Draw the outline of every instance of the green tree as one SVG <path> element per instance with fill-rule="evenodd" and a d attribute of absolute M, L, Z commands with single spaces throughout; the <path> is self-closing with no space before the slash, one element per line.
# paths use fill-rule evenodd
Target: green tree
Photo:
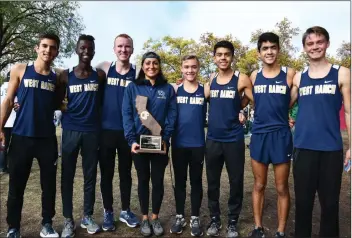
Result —
<path fill-rule="evenodd" d="M 191 39 L 185 39 L 181 37 L 174 38 L 169 36 L 166 36 L 159 40 L 149 39 L 144 45 L 143 52 L 150 51 L 154 51 L 161 56 L 163 72 L 170 82 L 174 82 L 181 77 L 181 60 L 184 55 L 191 54 L 197 55 L 200 61 L 200 81 L 204 82 L 209 78 L 210 74 L 217 70 L 216 66 L 213 61 L 213 49 L 215 44 L 222 40 L 228 40 L 234 45 L 235 53 L 234 51 L 233 69 L 238 70 L 248 75 L 254 70 L 259 68 L 260 63 L 257 54 L 257 48 L 250 48 L 244 45 L 235 37 L 230 34 L 222 37 L 215 36 L 213 33 L 207 32 L 200 36 L 198 41 Z M 293 45 L 292 39 L 300 33 L 299 27 L 295 27 L 286 17 L 283 20 L 277 23 L 272 31 L 279 35 L 280 39 L 280 47 L 279 64 L 293 68 L 298 71 L 302 70 L 309 62 L 306 53 L 297 54 L 298 48 Z M 337 53 L 337 58 L 328 55 L 328 59 L 332 62 L 337 63 L 346 67 L 350 67 L 351 61 L 351 49 L 349 43 L 343 42 Z M 250 43 L 256 45 L 259 35 L 264 32 L 261 28 L 251 33 Z M 140 63 L 141 55 L 137 55 L 137 62 Z"/>
<path fill-rule="evenodd" d="M 248 50 L 242 58 L 240 58 L 236 65 L 241 73 L 244 73 L 248 75 L 248 76 L 255 70 L 259 69 L 259 65 L 258 54 L 257 49 L 250 49 L 252 50 Z"/>
<path fill-rule="evenodd" d="M 0 70 L 4 69 L 9 65 L 18 62 L 33 60 L 37 57 L 33 48 L 38 40 L 38 34 L 42 32 L 53 32 L 59 35 L 61 42 L 60 49 L 60 53 L 57 59 L 57 63 L 61 63 L 60 59 L 70 57 L 74 50 L 76 41 L 79 35 L 85 27 L 82 23 L 82 19 L 77 12 L 80 6 L 78 2 L 64 0 L 66 1 L 26 1 L 20 2 L 14 1 L 0 2 Z"/>
<path fill-rule="evenodd" d="M 294 55 L 298 52 L 298 48 L 293 45 L 292 42 L 293 37 L 297 36 L 300 32 L 299 27 L 292 26 L 292 22 L 287 19 L 289 18 L 284 18 L 281 22 L 276 23 L 275 27 L 272 31 L 280 37 L 280 47 L 279 64 L 294 68 L 294 69 L 298 70 L 304 67 L 307 62 L 305 56 L 301 55 L 296 59 Z M 259 30 L 254 31 L 251 35 L 250 43 L 257 44 L 258 37 L 265 32 L 261 29 L 257 29 Z"/>
<path fill-rule="evenodd" d="M 296 70 L 299 71 L 303 70 L 304 68 L 304 67 L 308 66 L 308 62 L 309 62 L 308 58 L 306 54 L 302 52 L 299 56 L 300 57 L 292 59 L 292 62 L 291 67 Z"/>
<path fill-rule="evenodd" d="M 298 51 L 297 47 L 293 46 L 292 41 L 293 37 L 298 35 L 300 31 L 299 27 L 294 27 L 292 26 L 292 22 L 290 21 L 285 17 L 282 21 L 276 23 L 275 28 L 270 32 L 273 32 L 279 36 L 280 38 L 280 50 L 282 54 L 282 55 L 286 54 L 292 57 L 294 53 Z M 260 35 L 265 32 L 261 29 L 259 29 L 254 32 L 251 35 L 250 43 L 255 44 L 257 44 L 257 41 Z"/>
<path fill-rule="evenodd" d="M 340 65 L 345 66 L 343 67 L 351 68 L 351 43 L 349 42 L 344 42 L 343 40 L 343 42 L 339 48 L 338 48 L 337 52 L 337 56 L 338 56 L 340 61 Z"/>
<path fill-rule="evenodd" d="M 328 60 L 331 64 L 335 64 L 343 66 L 347 68 L 351 68 L 351 48 L 350 43 L 347 43 L 343 41 L 343 42 L 337 50 L 337 54 L 336 57 L 332 55 L 328 54 L 326 56 Z"/>
<path fill-rule="evenodd" d="M 211 33 L 207 32 L 200 36 L 197 51 L 197 55 L 200 59 L 201 67 L 201 76 L 204 78 L 208 78 L 211 73 L 217 69 L 215 64 L 213 60 L 214 54 L 213 50 L 216 43 L 220 41 L 225 40 L 229 41 L 233 44 L 234 48 L 233 67 L 234 70 L 240 69 L 237 66 L 237 62 L 247 53 L 248 47 L 243 45 L 240 40 L 230 34 L 223 37 L 218 37 Z"/>
<path fill-rule="evenodd" d="M 160 40 L 150 39 L 144 43 L 143 52 L 153 51 L 160 55 L 162 63 L 162 69 L 169 82 L 174 82 L 181 77 L 181 61 L 183 56 L 191 54 L 195 55 L 199 58 L 200 64 L 200 81 L 204 81 L 208 78 L 210 74 L 216 70 L 213 60 L 213 48 L 216 43 L 221 40 L 228 40 L 233 43 L 235 50 L 234 62 L 237 62 L 246 52 L 247 48 L 242 46 L 241 42 L 229 35 L 222 38 L 214 36 L 214 33 L 206 33 L 201 35 L 199 43 L 192 39 L 185 39 L 182 37 L 178 37 L 174 38 L 170 36 L 165 36 Z M 140 63 L 141 55 L 137 55 L 137 64 Z M 233 68 L 236 68 L 235 63 Z"/>
<path fill-rule="evenodd" d="M 170 36 L 164 36 L 161 40 L 157 40 L 149 39 L 144 45 L 143 52 L 152 51 L 156 52 L 160 56 L 162 64 L 162 69 L 165 76 L 169 82 L 174 82 L 181 77 L 181 60 L 184 55 L 191 54 L 197 54 L 194 52 L 195 44 L 196 44 L 194 40 L 187 40 L 180 37 L 174 38 Z M 140 62 L 141 56 L 140 54 L 137 58 L 137 62 Z"/>

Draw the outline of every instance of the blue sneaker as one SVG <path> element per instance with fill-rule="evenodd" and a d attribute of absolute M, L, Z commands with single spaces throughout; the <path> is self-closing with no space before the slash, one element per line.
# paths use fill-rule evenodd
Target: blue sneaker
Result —
<path fill-rule="evenodd" d="M 114 219 L 114 215 L 113 211 L 110 211 L 104 210 L 104 221 L 102 227 L 103 230 L 106 231 L 114 231 L 116 227 L 115 228 Z"/>
<path fill-rule="evenodd" d="M 135 227 L 139 225 L 140 223 L 139 219 L 136 217 L 134 213 L 133 213 L 129 210 L 125 211 L 121 211 L 119 218 L 119 220 L 127 224 L 127 226 L 131 227 Z"/>
<path fill-rule="evenodd" d="M 81 221 L 81 228 L 87 229 L 87 231 L 89 234 L 93 234 L 97 233 L 100 229 L 99 225 L 93 220 L 92 216 L 84 216 Z"/>

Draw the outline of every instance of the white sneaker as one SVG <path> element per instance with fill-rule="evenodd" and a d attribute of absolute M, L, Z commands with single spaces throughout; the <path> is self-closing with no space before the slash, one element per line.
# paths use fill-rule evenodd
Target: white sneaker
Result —
<path fill-rule="evenodd" d="M 55 231 L 50 223 L 46 223 L 42 228 L 41 232 L 40 233 L 40 237 L 59 237 L 59 234 Z"/>

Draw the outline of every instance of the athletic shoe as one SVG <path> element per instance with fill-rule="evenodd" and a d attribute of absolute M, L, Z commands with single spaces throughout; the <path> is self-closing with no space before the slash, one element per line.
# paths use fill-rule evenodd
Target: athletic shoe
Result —
<path fill-rule="evenodd" d="M 97 233 L 100 229 L 99 225 L 93 220 L 92 216 L 88 215 L 89 216 L 84 216 L 81 221 L 81 228 L 87 229 L 88 234 L 93 234 Z"/>
<path fill-rule="evenodd" d="M 249 235 L 250 237 L 255 238 L 263 238 L 265 237 L 264 230 L 262 227 L 258 227 L 254 229 Z"/>
<path fill-rule="evenodd" d="M 162 227 L 159 219 L 157 218 L 158 219 L 153 219 L 151 222 L 151 224 L 153 232 L 156 236 L 160 236 L 164 234 L 164 232 L 163 227 Z"/>
<path fill-rule="evenodd" d="M 135 227 L 139 225 L 140 223 L 139 219 L 136 217 L 134 213 L 133 213 L 129 210 L 125 211 L 121 211 L 119 218 L 119 220 L 127 224 L 127 226 L 131 227 Z"/>
<path fill-rule="evenodd" d="M 17 229 L 13 228 L 9 230 L 6 237 L 13 238 L 21 238 L 20 231 Z"/>
<path fill-rule="evenodd" d="M 74 221 L 70 218 L 66 218 L 64 222 L 64 225 L 63 230 L 61 236 L 63 238 L 71 238 L 75 236 L 75 226 Z"/>
<path fill-rule="evenodd" d="M 170 229 L 170 233 L 172 233 L 181 234 L 183 231 L 183 229 L 187 224 L 183 216 L 184 215 L 176 215 L 175 223 L 174 223 Z"/>
<path fill-rule="evenodd" d="M 46 223 L 42 228 L 41 232 L 40 233 L 40 237 L 59 237 L 59 234 L 53 229 L 52 224 L 48 223 Z"/>
<path fill-rule="evenodd" d="M 104 219 L 103 223 L 102 228 L 104 231 L 114 231 L 116 228 L 114 222 L 114 213 L 112 211 L 108 211 L 104 210 Z"/>
<path fill-rule="evenodd" d="M 203 233 L 201 229 L 200 224 L 199 217 L 195 216 L 191 216 L 190 224 L 191 230 L 191 234 L 192 236 L 196 236 L 198 237 L 203 235 Z"/>
<path fill-rule="evenodd" d="M 221 221 L 220 219 L 216 217 L 212 217 L 211 220 L 210 224 L 208 225 L 207 234 L 209 236 L 219 236 L 220 232 L 220 230 L 222 227 Z"/>
<path fill-rule="evenodd" d="M 285 233 L 281 232 L 276 232 L 275 237 L 285 237 Z"/>
<path fill-rule="evenodd" d="M 151 233 L 151 229 L 150 224 L 148 219 L 144 219 L 146 220 L 142 220 L 140 228 L 140 231 L 143 236 L 149 236 L 153 233 Z"/>
<path fill-rule="evenodd" d="M 229 238 L 233 238 L 238 237 L 238 233 L 236 229 L 236 224 L 238 223 L 234 220 L 231 220 L 228 225 L 227 230 L 227 237 Z"/>

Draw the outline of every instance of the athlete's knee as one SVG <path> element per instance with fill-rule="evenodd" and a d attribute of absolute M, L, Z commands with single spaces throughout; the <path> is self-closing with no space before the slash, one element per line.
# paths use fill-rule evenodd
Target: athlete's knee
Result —
<path fill-rule="evenodd" d="M 277 192 L 278 196 L 283 197 L 285 197 L 289 195 L 289 188 L 287 183 L 283 183 L 281 184 L 277 184 L 276 187 Z"/>
<path fill-rule="evenodd" d="M 266 185 L 265 183 L 255 182 L 254 185 L 254 192 L 260 193 L 264 193 Z"/>

